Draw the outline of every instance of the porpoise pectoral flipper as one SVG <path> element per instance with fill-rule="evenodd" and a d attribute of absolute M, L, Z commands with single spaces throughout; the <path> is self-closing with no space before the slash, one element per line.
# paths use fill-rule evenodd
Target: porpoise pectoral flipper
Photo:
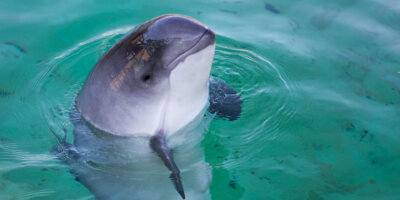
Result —
<path fill-rule="evenodd" d="M 182 198 L 185 199 L 185 196 L 180 176 L 180 172 L 175 162 L 172 154 L 166 143 L 166 141 L 165 134 L 163 130 L 159 130 L 155 135 L 151 137 L 150 141 L 150 145 L 151 147 L 157 154 L 162 160 L 165 165 L 171 172 L 170 177 L 176 189 Z"/>
<path fill-rule="evenodd" d="M 211 78 L 209 81 L 210 92 L 209 101 L 210 105 L 209 108 L 209 112 L 214 113 L 220 117 L 229 119 L 231 121 L 238 119 L 240 117 L 242 109 L 241 108 L 242 101 L 240 97 L 235 90 L 227 85 L 225 81 L 221 80 L 221 82 Z"/>

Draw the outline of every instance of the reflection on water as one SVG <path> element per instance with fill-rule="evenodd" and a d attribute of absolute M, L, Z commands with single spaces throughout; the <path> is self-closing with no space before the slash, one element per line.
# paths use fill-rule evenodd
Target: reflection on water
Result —
<path fill-rule="evenodd" d="M 243 112 L 239 120 L 232 122 L 214 117 L 206 127 L 197 149 L 211 167 L 212 181 L 209 188 L 212 199 L 400 199 L 399 151 L 400 131 L 399 123 L 400 84 L 399 55 L 400 9 L 396 0 L 352 0 L 322 1 L 310 0 L 298 2 L 288 1 L 244 1 L 238 0 L 173 2 L 130 2 L 110 3 L 75 0 L 68 3 L 55 1 L 20 2 L 4 0 L 0 4 L 0 68 L 0 199 L 93 199 L 93 195 L 69 172 L 71 168 L 49 153 L 58 142 L 49 129 L 53 129 L 57 136 L 62 138 L 64 126 L 68 132 L 67 142 L 74 143 L 73 127 L 68 115 L 74 106 L 74 100 L 88 74 L 99 58 L 120 38 L 133 27 L 153 17 L 167 13 L 179 13 L 191 16 L 205 23 L 217 32 L 217 46 L 212 75 L 215 79 L 221 79 L 240 93 L 243 101 Z"/>
<path fill-rule="evenodd" d="M 117 200 L 126 199 L 180 199 L 179 195 L 176 191 L 169 177 L 170 173 L 158 157 L 149 147 L 149 136 L 136 136 L 130 137 L 114 136 L 91 127 L 83 120 L 81 114 L 74 108 L 71 112 L 71 121 L 74 126 L 74 140 L 73 145 L 69 144 L 62 145 L 67 148 L 59 154 L 61 159 L 71 167 L 71 172 L 76 176 L 76 180 L 86 186 L 97 199 L 113 199 Z M 185 193 L 191 199 L 210 199 L 209 189 L 209 185 L 211 181 L 211 168 L 204 160 L 204 150 L 199 145 L 203 137 L 203 133 L 212 118 L 208 115 L 203 121 L 204 111 L 190 124 L 180 131 L 168 139 L 168 145 L 174 149 L 174 157 L 176 162 L 180 169 Z"/>

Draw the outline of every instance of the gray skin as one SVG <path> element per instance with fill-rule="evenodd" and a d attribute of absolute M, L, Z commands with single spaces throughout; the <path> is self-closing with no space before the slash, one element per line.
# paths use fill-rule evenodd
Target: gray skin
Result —
<path fill-rule="evenodd" d="M 84 118 L 96 127 L 108 132 L 118 135 L 127 135 L 132 133 L 132 127 L 128 124 L 135 123 L 141 124 L 139 112 L 152 112 L 153 102 L 164 97 L 165 91 L 169 89 L 168 83 L 170 74 L 175 67 L 189 56 L 194 54 L 208 46 L 215 44 L 215 34 L 209 29 L 190 18 L 172 15 L 165 15 L 149 21 L 140 26 L 133 32 L 125 37 L 109 50 L 97 64 L 90 74 L 86 81 L 84 86 L 76 100 L 77 108 L 82 114 Z M 127 111 L 135 112 L 134 118 L 132 115 L 126 115 Z"/>
<path fill-rule="evenodd" d="M 165 15 L 152 20 L 138 27 L 135 31 L 124 38 L 108 51 L 96 66 L 87 79 L 83 88 L 76 100 L 78 110 L 86 120 L 95 127 L 114 134 L 126 134 L 130 131 L 127 125 L 130 121 L 135 123 L 135 119 L 126 119 L 126 109 L 133 110 L 147 109 L 148 103 L 141 103 L 163 98 L 164 93 L 159 90 L 167 90 L 169 76 L 172 70 L 187 57 L 215 43 L 215 34 L 206 27 L 191 19 L 186 17 L 170 15 Z M 150 140 L 150 147 L 157 153 L 171 173 L 170 177 L 173 181 L 177 190 L 183 199 L 185 197 L 180 176 L 180 172 L 169 149 L 166 145 L 165 134 L 163 130 L 158 130 Z"/>
<path fill-rule="evenodd" d="M 115 143 L 98 142 L 93 146 L 98 135 L 103 135 L 99 138 L 126 136 L 130 134 L 130 125 L 140 126 L 140 115 L 147 115 L 152 111 L 152 102 L 163 98 L 164 91 L 168 89 L 169 76 L 173 70 L 189 56 L 195 54 L 209 46 L 215 44 L 215 34 L 204 25 L 188 17 L 175 15 L 164 15 L 144 23 L 122 39 L 107 52 L 96 65 L 88 77 L 81 91 L 76 98 L 76 110 L 72 110 L 71 119 L 75 127 L 74 133 L 75 137 L 74 145 L 66 144 L 63 139 L 64 146 L 69 148 L 70 157 L 76 160 L 83 156 L 81 152 L 85 151 L 84 156 L 90 157 L 90 152 L 94 152 L 98 156 L 95 152 L 86 150 L 90 148 L 103 148 L 98 144 L 107 145 L 111 144 L 115 146 Z M 240 115 L 242 102 L 236 92 L 222 81 L 209 80 L 210 89 L 209 111 L 229 120 L 236 120 Z M 148 145 L 158 156 L 171 173 L 170 177 L 179 195 L 184 199 L 185 195 L 178 167 L 175 162 L 173 154 L 167 145 L 167 134 L 164 129 L 160 128 L 150 135 Z M 78 169 L 76 173 L 78 179 L 91 190 L 95 190 L 90 183 L 90 179 L 101 176 L 102 174 L 89 177 L 86 172 L 80 174 Z M 137 111 L 136 118 L 130 118 L 126 116 L 126 111 Z M 123 140 L 117 138 L 121 143 L 128 144 Z M 142 133 L 131 133 L 135 136 Z"/>

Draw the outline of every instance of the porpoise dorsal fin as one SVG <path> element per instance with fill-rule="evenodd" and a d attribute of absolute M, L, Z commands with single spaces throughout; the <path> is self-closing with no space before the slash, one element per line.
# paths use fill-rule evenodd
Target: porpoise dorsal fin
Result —
<path fill-rule="evenodd" d="M 171 152 L 171 151 L 166 144 L 165 132 L 161 129 L 153 136 L 151 137 L 150 142 L 150 146 L 157 154 L 162 160 L 165 165 L 171 172 L 170 177 L 177 191 L 183 199 L 185 199 L 185 195 L 180 176 L 180 171 L 175 163 L 173 156 Z"/>

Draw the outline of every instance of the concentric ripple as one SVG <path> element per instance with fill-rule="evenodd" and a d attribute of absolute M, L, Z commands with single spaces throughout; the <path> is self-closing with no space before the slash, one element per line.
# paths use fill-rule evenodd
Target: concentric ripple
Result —
<path fill-rule="evenodd" d="M 253 167 L 264 158 L 265 145 L 273 141 L 283 140 L 285 134 L 281 127 L 296 113 L 295 107 L 290 105 L 291 99 L 295 93 L 294 87 L 280 66 L 272 62 L 266 57 L 250 46 L 223 36 L 217 36 L 217 46 L 211 75 L 216 79 L 223 80 L 240 94 L 243 102 L 241 115 L 238 120 L 231 122 L 221 119 L 215 118 L 203 142 L 206 153 L 206 159 L 214 169 L 224 169 L 232 172 L 238 169 L 247 169 L 246 162 L 254 162 Z M 69 118 L 69 114 L 75 103 L 75 98 L 90 71 L 102 55 L 120 38 L 133 27 L 128 27 L 109 31 L 86 40 L 59 54 L 47 63 L 45 70 L 38 74 L 31 84 L 32 90 L 36 90 L 39 95 L 37 100 L 41 106 L 41 113 L 46 121 L 49 130 L 48 135 L 52 138 L 50 130 L 54 131 L 59 138 L 63 137 L 63 129 L 65 128 L 69 134 L 73 128 Z M 216 176 L 216 181 L 224 179 L 218 179 L 218 172 L 214 172 Z M 68 142 L 72 142 L 72 137 L 67 137 Z M 221 149 L 215 148 L 218 144 Z M 222 157 L 219 151 L 224 152 Z"/>
<path fill-rule="evenodd" d="M 47 120 L 48 125 L 59 137 L 63 137 L 63 129 L 66 128 L 70 131 L 73 127 L 69 119 L 69 113 L 75 103 L 75 98 L 90 71 L 99 59 L 116 41 L 134 27 L 124 27 L 117 29 L 108 31 L 104 33 L 95 36 L 77 44 L 71 48 L 59 54 L 47 63 L 47 70 L 45 70 L 37 76 L 32 85 L 32 88 L 36 88 L 41 95 L 37 97 L 40 102 L 42 113 Z"/>
<path fill-rule="evenodd" d="M 223 145 L 225 150 L 230 153 L 223 157 L 219 156 L 218 154 L 210 155 L 209 159 L 220 167 L 228 168 L 245 167 L 243 164 L 260 155 L 268 141 L 275 140 L 284 136 L 280 127 L 295 114 L 296 110 L 294 107 L 289 105 L 290 100 L 294 94 L 293 86 L 290 82 L 282 69 L 257 52 L 252 50 L 244 44 L 220 36 L 217 40 L 217 47 L 212 74 L 219 79 L 223 79 L 232 87 L 241 94 L 241 98 L 243 101 L 243 109 L 241 117 L 239 120 L 230 124 L 222 121 L 215 123 L 219 124 L 210 128 L 211 134 L 219 138 L 218 145 Z M 241 154 L 246 156 L 237 156 Z M 220 162 L 222 158 L 224 161 Z"/>

